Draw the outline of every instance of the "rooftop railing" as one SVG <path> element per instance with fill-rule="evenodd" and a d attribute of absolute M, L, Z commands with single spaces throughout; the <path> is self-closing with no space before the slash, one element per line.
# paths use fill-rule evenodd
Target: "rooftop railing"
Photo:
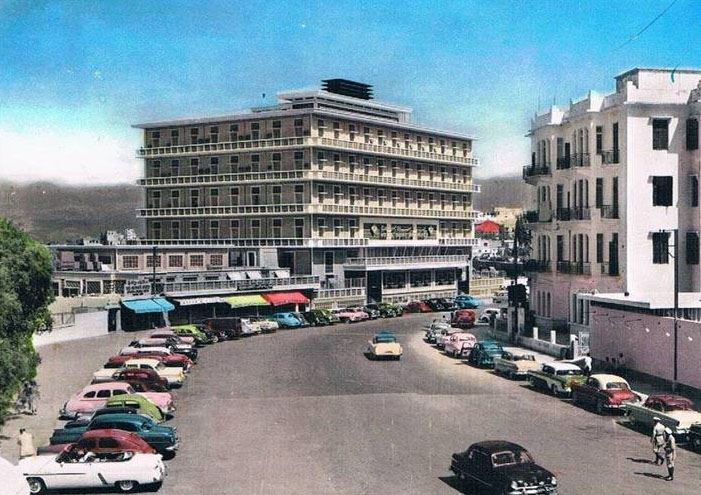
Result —
<path fill-rule="evenodd" d="M 265 278 L 245 280 L 227 280 L 205 281 L 181 282 L 169 282 L 161 283 L 162 290 L 165 294 L 182 293 L 224 291 L 244 291 L 273 289 L 318 286 L 319 282 L 319 276 L 294 276 L 287 278 Z"/>
<path fill-rule="evenodd" d="M 466 263 L 470 260 L 470 255 L 436 255 L 433 256 L 380 257 L 354 258 L 347 258 L 344 265 L 355 266 L 372 266 L 404 264 L 408 265 L 434 263 Z"/>

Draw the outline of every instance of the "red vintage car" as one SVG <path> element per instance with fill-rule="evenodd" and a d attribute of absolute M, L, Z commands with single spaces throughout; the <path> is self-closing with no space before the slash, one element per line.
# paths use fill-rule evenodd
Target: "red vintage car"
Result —
<path fill-rule="evenodd" d="M 155 370 L 147 368 L 128 368 L 120 371 L 114 375 L 114 381 L 138 381 L 146 384 L 147 385 L 153 385 L 156 387 L 163 387 L 168 388 L 168 382 L 166 378 L 160 376 Z"/>
<path fill-rule="evenodd" d="M 404 308 L 404 312 L 409 313 L 429 313 L 433 311 L 429 305 L 423 301 L 410 301 Z"/>
<path fill-rule="evenodd" d="M 476 318 L 476 314 L 475 310 L 469 309 L 460 309 L 453 312 L 451 319 L 451 325 L 460 328 L 472 328 L 475 324 Z"/>
<path fill-rule="evenodd" d="M 92 452 L 96 454 L 115 453 L 120 453 L 128 451 L 141 453 L 152 454 L 157 453 L 150 445 L 135 433 L 125 431 L 117 429 L 97 429 L 86 431 L 76 443 L 50 445 L 39 449 L 40 454 L 84 451 L 85 452 Z"/>
<path fill-rule="evenodd" d="M 633 392 L 625 379 L 615 375 L 603 374 L 592 374 L 585 382 L 581 383 L 574 382 L 571 386 L 573 403 L 584 406 L 594 407 L 599 414 L 603 414 L 606 410 L 619 410 L 626 403 L 639 401 L 640 397 Z"/>
<path fill-rule="evenodd" d="M 140 352 L 136 354 L 122 354 L 110 357 L 104 367 L 105 368 L 121 368 L 128 360 L 136 358 L 153 358 L 163 362 L 165 366 L 182 368 L 185 372 L 189 371 L 193 363 L 188 357 L 181 354 L 173 353 L 164 353 L 156 351 L 157 352 Z"/>

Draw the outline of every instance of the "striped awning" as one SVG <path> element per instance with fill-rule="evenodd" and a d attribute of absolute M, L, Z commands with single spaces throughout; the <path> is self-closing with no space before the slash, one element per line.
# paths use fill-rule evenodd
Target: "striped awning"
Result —
<path fill-rule="evenodd" d="M 201 297 L 197 298 L 174 299 L 180 306 L 188 306 L 206 304 L 210 304 L 223 303 L 227 302 L 222 298 L 220 297 Z"/>
<path fill-rule="evenodd" d="M 233 296 L 225 298 L 224 301 L 228 304 L 233 308 L 245 307 L 262 306 L 270 306 L 269 302 L 260 295 L 242 295 L 240 296 Z"/>
<path fill-rule="evenodd" d="M 122 300 L 121 303 L 127 308 L 138 314 L 153 313 L 160 313 L 173 311 L 175 309 L 174 305 L 163 298 L 148 298 L 144 299 Z"/>

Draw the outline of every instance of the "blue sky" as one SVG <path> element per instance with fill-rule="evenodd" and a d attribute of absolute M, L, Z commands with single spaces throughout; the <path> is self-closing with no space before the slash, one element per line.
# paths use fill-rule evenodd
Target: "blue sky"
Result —
<path fill-rule="evenodd" d="M 288 1 L 80 1 L 0 0 L 0 179 L 102 183 L 131 182 L 139 175 L 140 163 L 134 157 L 141 138 L 131 124 L 156 119 L 226 113 L 264 102 L 272 103 L 277 91 L 318 85 L 320 78 L 342 77 L 374 84 L 376 98 L 414 107 L 416 120 L 432 126 L 474 133 L 480 139 L 475 148 L 483 162 L 480 177 L 518 172 L 529 156 L 529 143 L 523 136 L 536 107 L 581 98 L 589 89 L 610 92 L 614 75 L 635 66 L 701 68 L 701 1 L 677 0 L 668 12 L 637 38 L 618 49 L 665 8 L 671 1 L 589 2 L 547 1 L 416 2 Z"/>

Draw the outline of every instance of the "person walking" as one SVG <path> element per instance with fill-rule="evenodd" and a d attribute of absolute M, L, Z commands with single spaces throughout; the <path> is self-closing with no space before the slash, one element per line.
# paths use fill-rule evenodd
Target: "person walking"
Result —
<path fill-rule="evenodd" d="M 674 471 L 675 467 L 674 463 L 677 455 L 676 441 L 674 437 L 670 428 L 665 428 L 664 433 L 665 441 L 663 451 L 664 449 L 664 456 L 666 463 L 668 471 L 668 475 L 665 479 L 668 481 L 672 481 L 674 478 Z"/>
<path fill-rule="evenodd" d="M 27 406 L 29 410 L 29 414 L 36 415 L 37 411 L 36 405 L 36 401 L 38 398 L 38 384 L 33 380 L 24 384 L 24 393 Z"/>
<path fill-rule="evenodd" d="M 652 449 L 655 456 L 654 465 L 662 465 L 664 462 L 665 428 L 658 416 L 653 417 L 654 425 L 651 439 Z"/>
<path fill-rule="evenodd" d="M 32 434 L 28 432 L 23 427 L 19 431 L 18 441 L 17 441 L 19 448 L 19 458 L 21 459 L 37 455 L 37 451 L 34 445 L 34 440 Z"/>

